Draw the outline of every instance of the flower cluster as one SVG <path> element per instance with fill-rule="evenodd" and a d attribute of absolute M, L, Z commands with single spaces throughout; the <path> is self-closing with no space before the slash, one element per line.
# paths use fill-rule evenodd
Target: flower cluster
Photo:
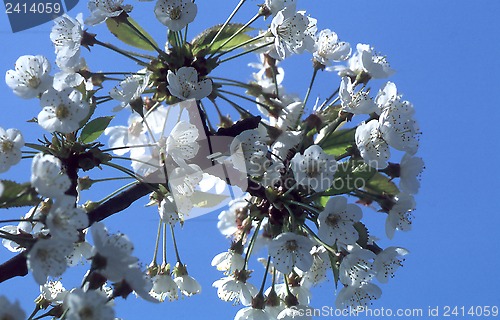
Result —
<path fill-rule="evenodd" d="M 10 259 L 5 265 L 24 262 L 41 288 L 36 310 L 51 308 L 50 316 L 68 319 L 115 319 L 112 300 L 134 293 L 147 301 L 162 302 L 201 293 L 201 287 L 182 261 L 175 234 L 189 219 L 220 208 L 217 227 L 231 242 L 227 251 L 215 254 L 211 264 L 224 275 L 212 284 L 221 300 L 244 305 L 234 319 L 291 319 L 299 316 L 296 311 L 312 309 L 314 287 L 332 277 L 335 286 L 341 285 L 335 302 L 336 308 L 367 307 L 383 294 L 378 284 L 386 283 L 402 264 L 409 250 L 395 246 L 382 248 L 363 220 L 363 205 L 386 214 L 385 235 L 391 240 L 397 231 L 410 231 L 424 163 L 417 155 L 420 132 L 412 103 L 403 99 L 394 82 L 388 81 L 373 95 L 372 79 L 386 79 L 394 73 L 387 60 L 368 44 L 356 44 L 356 50 L 330 29 L 319 30 L 317 20 L 297 8 L 297 0 L 266 0 L 246 24 L 232 23 L 233 13 L 226 23 L 212 27 L 188 41 L 188 26 L 198 15 L 197 4 L 190 0 L 157 0 L 153 14 L 168 31 L 166 45 L 160 47 L 150 35 L 132 19 L 133 7 L 120 0 L 90 0 L 88 17 L 64 15 L 55 19 L 50 37 L 55 49 L 55 64 L 60 70 L 51 76 L 51 63 L 43 56 L 21 56 L 6 74 L 6 83 L 21 99 L 39 99 L 41 108 L 35 122 L 51 136 L 28 144 L 19 130 L 0 128 L 0 174 L 10 169 L 24 158 L 32 158 L 30 182 L 23 184 L 0 179 L 0 208 L 31 207 L 16 225 L 0 226 L 2 245 L 27 259 Z M 158 230 L 152 259 L 146 270 L 133 254 L 133 242 L 123 233 L 110 233 L 102 221 L 149 194 L 148 205 L 158 211 Z M 312 59 L 311 78 L 304 99 L 287 91 L 283 83 L 285 73 L 279 62 L 301 53 Z M 87 66 L 81 48 L 92 50 L 98 45 L 138 64 L 137 70 L 94 72 L 101 67 Z M 257 69 L 250 82 L 227 78 L 224 66 L 249 53 L 257 53 L 259 62 L 249 65 Z M 101 181 L 134 179 L 101 200 L 83 202 L 85 191 Z M 115 37 L 148 53 L 136 53 L 105 42 L 86 28 L 105 22 Z M 67 268 L 80 263 L 89 265 L 82 284 L 66 291 L 60 280 Z M 336 90 L 320 94 L 329 98 L 311 103 L 318 71 L 338 80 Z M 0 296 L 0 316 L 16 319 L 25 317 L 18 306 Z M 259 260 L 266 268 L 259 288 L 251 282 L 254 269 L 251 257 L 263 253 Z M 93 179 L 97 170 L 108 167 L 126 176 Z M 167 252 L 167 233 L 171 233 L 175 260 Z M 263 27 L 253 35 L 259 21 Z"/>

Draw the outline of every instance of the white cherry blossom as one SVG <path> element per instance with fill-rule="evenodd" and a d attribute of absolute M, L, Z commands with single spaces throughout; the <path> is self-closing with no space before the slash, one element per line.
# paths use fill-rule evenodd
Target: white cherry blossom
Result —
<path fill-rule="evenodd" d="M 252 73 L 252 77 L 260 86 L 265 87 L 269 87 L 281 84 L 284 78 L 285 72 L 283 68 L 278 66 L 279 63 L 280 62 L 266 54 L 262 53 L 258 55 L 260 62 L 258 63 L 249 63 L 248 66 L 259 70 L 257 73 Z M 273 68 L 275 68 L 275 74 L 273 74 Z M 274 77 L 276 77 L 276 85 L 275 81 Z"/>
<path fill-rule="evenodd" d="M 212 91 L 212 82 L 210 79 L 198 80 L 198 73 L 196 69 L 192 67 L 180 67 L 175 73 L 170 70 L 168 71 L 167 78 L 168 83 L 167 88 L 172 95 L 182 100 L 195 99 L 200 100 L 208 96 Z"/>
<path fill-rule="evenodd" d="M 301 101 L 300 97 L 295 94 L 288 93 L 285 87 L 279 84 L 277 89 L 273 79 L 269 81 L 258 82 L 262 89 L 262 93 L 256 98 L 258 110 L 264 115 L 269 117 L 270 125 L 277 126 L 277 120 L 280 116 L 288 114 L 288 110 L 283 110 L 288 106 L 289 106 L 293 103 Z M 295 110 L 297 105 L 293 105 L 295 106 L 290 110 Z M 266 105 L 267 108 L 263 107 L 262 104 Z M 278 94 L 277 95 L 276 90 L 278 90 Z"/>
<path fill-rule="evenodd" d="M 197 140 L 199 136 L 199 132 L 195 125 L 191 124 L 186 121 L 181 121 L 175 125 L 168 137 L 166 141 L 166 148 L 167 154 L 171 156 L 180 165 L 180 161 L 187 160 L 194 158 L 197 154 L 200 146 Z"/>
<path fill-rule="evenodd" d="M 85 264 L 87 261 L 92 259 L 92 245 L 86 241 L 81 241 L 83 242 L 78 242 L 74 243 L 74 245 L 73 250 L 71 254 L 67 256 L 67 260 L 68 266 L 72 267 L 75 266 L 79 264 Z M 89 229 L 87 229 L 83 231 L 85 232 Z"/>
<path fill-rule="evenodd" d="M 87 66 L 86 62 L 84 58 L 80 58 L 74 65 L 70 66 L 58 66 L 61 70 L 54 75 L 53 84 L 53 88 L 58 91 L 62 91 L 66 88 L 75 88 L 83 84 L 86 90 L 92 90 L 94 87 L 92 82 L 92 78 L 86 79 L 79 73 L 82 70 L 87 70 Z"/>
<path fill-rule="evenodd" d="M 96 290 L 92 290 L 84 291 L 79 288 L 75 288 L 65 298 L 63 305 L 66 311 L 65 315 L 65 319 L 72 320 L 94 319 L 105 320 L 115 320 L 115 315 L 114 310 L 108 300 L 107 296 L 100 291 Z"/>
<path fill-rule="evenodd" d="M 373 48 L 366 44 L 357 44 L 357 50 L 360 56 L 360 61 L 362 66 L 367 73 L 373 78 L 377 79 L 382 78 L 386 78 L 390 76 L 396 72 L 390 67 L 390 66 L 386 59 L 386 57 L 375 53 Z"/>
<path fill-rule="evenodd" d="M 275 141 L 271 146 L 272 156 L 276 157 L 280 160 L 284 160 L 288 158 L 290 151 L 291 150 L 298 147 L 301 141 L 302 137 L 302 131 L 284 131 Z"/>
<path fill-rule="evenodd" d="M 70 292 L 65 289 L 60 281 L 48 281 L 48 282 L 40 286 L 41 296 L 47 301 L 53 304 L 58 304 L 63 303 L 64 300 L 66 296 L 66 295 Z"/>
<path fill-rule="evenodd" d="M 6 84 L 10 87 L 17 96 L 25 99 L 29 99 L 40 96 L 52 86 L 52 78 L 49 74 L 51 69 L 48 59 L 40 55 L 35 56 L 29 55 L 25 55 L 18 58 L 15 64 L 15 70 L 7 70 L 5 77 Z"/>
<path fill-rule="evenodd" d="M 306 50 L 311 51 L 313 50 L 315 41 L 308 29 L 313 28 L 311 19 L 305 16 L 304 12 L 295 12 L 295 6 L 289 6 L 279 11 L 273 19 L 271 23 L 270 29 L 275 38 L 274 49 L 276 50 L 276 54 L 275 58 L 282 60 L 294 53 L 298 54 L 302 53 Z"/>
<path fill-rule="evenodd" d="M 251 306 L 240 309 L 237 313 L 234 318 L 234 320 L 274 320 L 275 318 L 264 309 L 255 308 Z"/>
<path fill-rule="evenodd" d="M 417 123 L 413 118 L 414 111 L 413 106 L 410 102 L 397 100 L 390 107 L 386 107 L 382 112 L 379 119 L 380 127 L 380 132 L 384 140 L 392 147 L 400 151 L 404 151 L 413 155 L 417 152 L 419 144 L 418 138 L 419 132 L 419 127 Z"/>
<path fill-rule="evenodd" d="M 71 185 L 71 181 L 67 175 L 63 170 L 61 161 L 53 155 L 38 153 L 33 159 L 32 164 L 31 183 L 32 185 L 38 193 L 46 197 L 52 198 L 61 196 L 68 190 Z"/>
<path fill-rule="evenodd" d="M 355 248 L 346 256 L 342 259 L 339 270 L 340 276 L 340 281 L 345 285 L 353 286 L 358 287 L 371 281 L 375 275 L 375 271 L 373 269 L 373 261 L 376 256 L 372 251 L 365 249 Z"/>
<path fill-rule="evenodd" d="M 355 114 L 369 114 L 378 110 L 376 105 L 372 98 L 369 96 L 369 92 L 365 91 L 361 91 L 355 92 L 354 89 L 351 78 L 346 76 L 342 78 L 339 91 L 339 95 L 343 111 Z"/>
<path fill-rule="evenodd" d="M 16 242 L 5 238 L 3 238 L 2 241 L 2 245 L 8 250 L 12 252 L 20 252 L 24 250 L 25 249 Z M 8 233 L 11 235 L 19 235 L 21 231 L 19 227 L 11 225 L 6 225 L 8 226 L 4 226 L 0 227 L 0 231 Z"/>
<path fill-rule="evenodd" d="M 412 157 L 410 154 L 406 153 L 403 157 L 400 164 L 400 179 L 399 184 L 401 191 L 410 194 L 417 194 L 420 187 L 419 175 L 423 172 L 424 167 L 424 163 L 422 158 L 418 157 Z"/>
<path fill-rule="evenodd" d="M 270 119 L 270 123 L 271 125 L 283 130 L 296 129 L 297 125 L 299 122 L 301 116 L 304 109 L 304 104 L 300 101 L 296 101 L 289 104 L 284 108 L 281 111 L 277 119 L 272 117 Z"/>
<path fill-rule="evenodd" d="M 75 19 L 66 14 L 54 19 L 54 25 L 51 31 L 50 38 L 55 47 L 56 59 L 56 63 L 61 69 L 73 67 L 80 63 L 80 50 L 84 29 L 84 25 L 81 12 L 79 13 Z"/>
<path fill-rule="evenodd" d="M 298 184 L 312 189 L 317 192 L 322 192 L 330 188 L 333 183 L 335 173 L 337 169 L 337 163 L 334 156 L 326 154 L 319 145 L 312 145 L 305 150 L 302 156 L 299 152 L 291 159 L 291 164 L 295 179 Z"/>
<path fill-rule="evenodd" d="M 90 12 L 90 16 L 85 20 L 85 24 L 92 26 L 104 22 L 107 18 L 111 18 L 119 16 L 123 12 L 129 12 L 133 9 L 131 5 L 122 5 L 124 0 L 90 0 L 88 3 L 88 8 Z"/>
<path fill-rule="evenodd" d="M 346 286 L 340 290 L 337 296 L 335 304 L 338 309 L 344 309 L 350 307 L 353 309 L 357 309 L 361 307 L 367 307 L 371 305 L 373 300 L 379 299 L 382 293 L 381 289 L 376 285 L 372 283 L 365 283 L 358 287 L 356 286 Z"/>
<path fill-rule="evenodd" d="M 345 42 L 340 42 L 336 33 L 328 29 L 325 29 L 320 31 L 315 47 L 315 52 L 314 50 L 313 56 L 318 62 L 325 66 L 331 65 L 331 61 L 339 62 L 348 59 L 351 52 L 351 48 L 349 43 Z"/>
<path fill-rule="evenodd" d="M 396 230 L 405 231 L 411 230 L 413 216 L 411 212 L 415 210 L 416 204 L 414 199 L 412 195 L 404 193 L 399 193 L 395 198 L 395 203 L 389 212 L 386 221 L 385 228 L 386 234 L 389 239 L 392 239 Z"/>
<path fill-rule="evenodd" d="M 178 299 L 178 289 L 177 285 L 169 273 L 160 273 L 152 277 L 153 286 L 149 294 L 156 299 L 161 302 L 166 300 L 173 301 Z"/>
<path fill-rule="evenodd" d="M 88 227 L 89 221 L 86 212 L 81 208 L 75 207 L 76 197 L 70 196 L 63 196 L 58 198 L 55 204 L 53 204 L 46 218 L 46 224 L 50 231 L 51 236 L 54 237 L 71 242 L 76 242 L 79 238 L 79 230 Z"/>
<path fill-rule="evenodd" d="M 394 274 L 397 269 L 402 266 L 402 262 L 406 259 L 402 258 L 409 253 L 406 249 L 392 246 L 385 249 L 377 255 L 374 261 L 373 266 L 375 272 L 377 280 L 382 283 L 387 283 L 389 279 L 394 277 Z"/>
<path fill-rule="evenodd" d="M 237 270 L 242 270 L 244 266 L 244 259 L 241 254 L 236 253 L 234 250 L 230 250 L 217 254 L 212 260 L 211 265 L 216 267 L 218 271 L 222 271 L 226 274 L 233 274 Z"/>
<path fill-rule="evenodd" d="M 162 221 L 169 224 L 173 226 L 179 222 L 183 220 L 183 214 L 178 211 L 173 197 L 169 195 L 162 200 L 159 205 L 159 214 Z"/>
<path fill-rule="evenodd" d="M 379 91 L 376 97 L 375 101 L 379 110 L 377 112 L 379 115 L 384 109 L 392 107 L 394 103 L 400 100 L 400 95 L 398 95 L 397 87 L 396 87 L 395 83 L 388 81 L 383 86 Z"/>
<path fill-rule="evenodd" d="M 280 312 L 277 317 L 278 320 L 312 320 L 312 314 L 314 314 L 314 309 L 307 305 L 298 304 L 300 305 L 291 306 L 287 307 Z"/>
<path fill-rule="evenodd" d="M 147 301 L 152 302 L 158 303 L 159 301 L 157 299 L 150 295 L 150 291 L 151 291 L 153 287 L 153 283 L 150 277 L 143 271 L 142 271 L 138 265 L 131 265 L 126 271 L 124 275 L 123 280 L 134 292 L 138 296 Z"/>
<path fill-rule="evenodd" d="M 0 226 L 0 230 L 7 232 L 14 236 L 18 235 L 22 235 L 24 236 L 28 234 L 32 235 L 35 238 L 44 237 L 49 233 L 43 222 L 38 221 L 34 222 L 23 220 L 17 226 L 9 225 L 1 227 Z M 46 202 L 43 202 L 38 206 L 30 209 L 23 219 L 40 219 L 44 218 L 46 209 Z M 14 241 L 3 238 L 2 241 L 2 245 L 7 249 L 12 252 L 20 252 L 26 250 L 23 246 Z"/>
<path fill-rule="evenodd" d="M 137 74 L 128 77 L 124 80 L 120 82 L 118 86 L 114 87 L 109 93 L 110 97 L 120 102 L 120 105 L 114 108 L 113 111 L 119 111 L 125 108 L 129 108 L 131 102 L 138 99 L 142 99 L 141 96 L 145 89 L 147 88 L 151 74 L 151 72 L 147 72 L 143 75 Z"/>
<path fill-rule="evenodd" d="M 265 6 L 271 11 L 272 15 L 275 15 L 286 7 L 296 8 L 296 0 L 266 0 L 265 2 Z"/>
<path fill-rule="evenodd" d="M 318 237 L 328 245 L 340 244 L 339 243 L 344 245 L 353 244 L 358 240 L 359 235 L 357 231 L 354 227 L 354 223 L 359 221 L 362 217 L 362 212 L 361 208 L 354 204 L 348 204 L 346 197 L 338 196 L 329 199 L 324 209 L 320 214 L 318 218 L 319 227 L 318 232 Z"/>
<path fill-rule="evenodd" d="M 260 176 L 265 172 L 266 168 L 268 147 L 266 141 L 268 140 L 267 133 L 263 127 L 256 128 L 258 129 L 245 130 L 234 138 L 230 146 L 230 151 L 231 155 L 230 160 L 234 167 L 238 170 L 246 173 L 252 176 Z"/>
<path fill-rule="evenodd" d="M 321 283 L 327 279 L 327 272 L 331 267 L 331 263 L 327 252 L 324 246 L 316 246 L 311 249 L 311 254 L 313 257 L 313 264 L 310 270 L 302 274 L 301 286 L 308 288 L 315 286 Z"/>
<path fill-rule="evenodd" d="M 355 52 L 348 61 L 347 66 L 335 66 L 326 68 L 329 71 L 337 71 L 340 76 L 347 76 L 355 78 L 359 75 L 365 73 L 370 77 L 378 79 L 381 78 L 387 78 L 395 72 L 389 65 L 385 56 L 378 55 L 373 51 L 374 49 L 367 44 L 357 44 Z"/>
<path fill-rule="evenodd" d="M 182 294 L 189 297 L 195 294 L 201 293 L 201 286 L 198 281 L 186 273 L 185 275 L 180 275 L 174 278 L 174 280 Z"/>
<path fill-rule="evenodd" d="M 372 120 L 367 123 L 363 122 L 356 128 L 355 137 L 356 144 L 365 163 L 377 169 L 385 169 L 388 165 L 388 160 L 390 156 L 390 150 L 388 144 L 382 137 L 380 130 L 380 123 L 376 120 Z"/>
<path fill-rule="evenodd" d="M 197 12 L 197 5 L 191 0 L 158 0 L 155 7 L 154 11 L 157 18 L 161 23 L 168 27 L 169 30 L 174 32 L 182 30 L 185 27 L 195 19 Z"/>
<path fill-rule="evenodd" d="M 251 305 L 252 301 L 252 297 L 256 295 L 258 292 L 257 288 L 250 283 L 241 281 L 237 279 L 232 276 L 229 276 L 215 281 L 212 285 L 213 287 L 217 288 L 217 293 L 219 298 L 224 301 L 232 301 L 235 303 L 239 302 L 245 306 Z"/>
<path fill-rule="evenodd" d="M 284 302 L 288 294 L 288 290 L 298 299 L 299 304 L 304 305 L 308 305 L 310 302 L 312 294 L 308 286 L 296 285 L 291 286 L 287 289 L 286 283 L 279 283 L 274 286 L 277 295 L 278 295 Z M 269 295 L 271 287 L 266 290 L 266 295 Z M 300 270 L 296 270 L 300 272 Z"/>
<path fill-rule="evenodd" d="M 113 126 L 106 128 L 104 132 L 109 138 L 108 144 L 114 153 L 118 155 L 123 155 L 130 151 L 132 159 L 137 157 L 145 154 L 147 146 L 145 147 L 149 142 L 149 140 L 146 127 L 141 117 L 136 113 L 132 113 L 128 119 L 128 126 Z"/>
<path fill-rule="evenodd" d="M 36 282 L 41 285 L 45 284 L 48 276 L 57 277 L 61 276 L 65 271 L 67 267 L 66 256 L 70 254 L 72 250 L 72 244 L 64 240 L 57 238 L 50 238 L 48 239 L 39 239 L 28 252 L 27 259 L 27 263 L 28 269 L 32 272 Z"/>
<path fill-rule="evenodd" d="M 0 127 L 0 173 L 5 172 L 12 166 L 20 162 L 22 154 L 21 149 L 25 143 L 22 133 L 16 129 L 8 129 L 6 130 Z M 4 190 L 2 186 L 0 189 Z"/>
<path fill-rule="evenodd" d="M 97 271 L 108 279 L 109 281 L 116 282 L 123 280 L 129 269 L 134 267 L 137 265 L 138 259 L 132 256 L 133 249 L 133 245 L 126 235 L 118 233 L 110 235 L 105 227 L 103 223 L 94 223 L 91 228 L 94 245 L 93 256 L 98 255 L 106 261 L 105 265 L 101 266 Z"/>
<path fill-rule="evenodd" d="M 90 109 L 89 103 L 83 99 L 82 94 L 78 91 L 71 88 L 66 88 L 61 91 L 50 90 L 42 95 L 40 102 L 43 109 L 38 115 L 38 123 L 41 127 L 50 132 L 70 133 L 80 128 L 80 122 L 88 116 Z"/>
<path fill-rule="evenodd" d="M 249 215 L 249 204 L 250 196 L 251 195 L 247 194 L 240 198 L 236 198 L 228 203 L 229 208 L 219 213 L 217 226 L 222 235 L 229 237 L 237 233 L 241 226 L 242 221 Z"/>
<path fill-rule="evenodd" d="M 310 252 L 313 246 L 313 242 L 309 238 L 290 232 L 286 232 L 279 235 L 271 241 L 268 247 L 269 253 L 273 260 L 274 265 L 277 270 L 285 274 L 291 272 L 295 267 L 305 272 L 311 268 L 313 262 L 313 258 Z"/>
<path fill-rule="evenodd" d="M 175 168 L 172 172 L 169 173 L 169 183 L 175 199 L 177 201 L 177 196 L 184 196 L 189 197 L 193 195 L 198 184 L 203 178 L 203 173 L 202 169 L 198 166 L 194 164 L 190 164 Z"/>

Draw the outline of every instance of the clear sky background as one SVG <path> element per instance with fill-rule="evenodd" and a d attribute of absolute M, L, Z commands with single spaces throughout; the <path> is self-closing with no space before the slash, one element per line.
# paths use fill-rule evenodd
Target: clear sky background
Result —
<path fill-rule="evenodd" d="M 389 283 L 380 286 L 384 294 L 372 307 L 382 308 L 422 308 L 425 316 L 429 307 L 462 306 L 500 306 L 500 255 L 498 236 L 500 217 L 497 201 L 500 195 L 499 153 L 500 63 L 500 2 L 495 0 L 470 1 L 390 0 L 383 1 L 355 0 L 347 1 L 321 0 L 299 1 L 298 7 L 318 19 L 318 29 L 331 28 L 354 47 L 358 42 L 370 44 L 386 56 L 397 73 L 391 78 L 406 98 L 414 103 L 417 117 L 423 132 L 419 154 L 427 164 L 417 202 L 413 231 L 405 233 L 397 232 L 393 240 L 381 240 L 381 246 L 403 246 L 411 252 L 404 266 Z M 228 242 L 216 229 L 217 214 L 213 213 L 187 222 L 182 231 L 177 232 L 183 261 L 188 264 L 189 272 L 201 282 L 204 291 L 200 295 L 174 302 L 155 305 L 130 297 L 127 301 L 117 300 L 117 316 L 127 319 L 171 318 L 184 319 L 231 319 L 240 308 L 219 300 L 211 283 L 223 276 L 209 264 L 215 254 L 227 250 Z M 52 22 L 20 33 L 12 34 L 6 15 L 3 11 L 0 15 L 0 74 L 12 68 L 18 56 L 26 54 L 43 54 L 53 61 L 55 57 L 49 37 Z M 154 209 L 144 209 L 141 203 L 108 220 L 109 229 L 126 233 L 135 242 L 135 253 L 146 264 L 151 260 L 158 216 Z M 42 131 L 34 125 L 24 123 L 39 113 L 38 101 L 18 99 L 2 81 L 0 85 L 0 126 L 4 128 L 16 127 L 22 129 L 27 141 L 34 141 Z M 199 7 L 198 16 L 190 30 L 190 38 L 203 29 L 224 21 L 237 1 L 197 1 Z M 288 91 L 304 96 L 312 71 L 308 54 L 290 59 L 285 65 L 285 85 Z M 0 293 L 19 300 L 27 313 L 31 311 L 38 292 L 32 275 L 0 283 Z M 154 17 L 152 10 L 154 3 L 129 2 L 138 9 L 131 14 L 161 43 L 165 40 L 165 29 Z M 116 69 L 115 56 L 100 49 L 84 55 L 92 70 Z M 312 306 L 335 306 L 334 284 L 331 280 L 313 292 Z M 312 98 L 326 96 L 340 80 L 332 74 L 322 73 L 319 77 Z M 369 228 L 374 236 L 385 238 L 382 214 L 364 208 L 364 217 L 371 217 Z M 234 63 L 225 71 L 227 76 L 248 81 L 253 70 Z M 25 161 L 0 178 L 29 179 L 29 161 Z M 257 1 L 249 0 L 235 21 L 246 22 L 256 11 Z M 89 15 L 83 0 L 70 14 L 73 18 L 79 12 Z M 0 262 L 12 256 L 1 248 Z M 104 35 L 102 26 L 88 31 Z M 68 277 L 68 285 L 78 283 L 78 278 Z M 24 214 L 11 211 L 9 217 Z M 256 277 L 253 282 L 258 286 L 260 277 Z M 82 269 L 70 274 L 81 274 Z"/>

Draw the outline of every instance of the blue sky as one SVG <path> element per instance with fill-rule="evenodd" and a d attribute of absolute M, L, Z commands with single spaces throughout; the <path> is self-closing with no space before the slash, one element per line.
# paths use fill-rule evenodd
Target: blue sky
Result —
<path fill-rule="evenodd" d="M 499 211 L 495 201 L 500 196 L 498 165 L 500 159 L 498 126 L 500 99 L 498 83 L 500 47 L 500 2 L 492 0 L 474 1 L 360 1 L 300 1 L 298 6 L 317 19 L 319 29 L 329 28 L 354 46 L 358 42 L 370 44 L 386 56 L 397 73 L 391 78 L 405 98 L 413 102 L 422 133 L 419 155 L 425 159 L 426 167 L 417 201 L 413 231 L 405 233 L 398 232 L 392 241 L 382 240 L 382 246 L 402 246 L 411 251 L 404 266 L 388 284 L 381 286 L 383 294 L 373 307 L 382 308 L 422 308 L 425 316 L 429 307 L 462 306 L 500 306 L 499 284 L 500 255 L 497 236 L 500 225 Z M 187 222 L 182 231 L 178 233 L 182 256 L 190 271 L 203 285 L 202 295 L 169 303 L 153 305 L 132 298 L 117 302 L 117 316 L 129 319 L 167 315 L 181 319 L 231 319 L 239 308 L 219 300 L 211 283 L 222 275 L 209 265 L 214 255 L 227 249 L 228 242 L 216 230 L 217 215 L 213 213 Z M 0 64 L 2 74 L 12 67 L 18 56 L 26 54 L 44 54 L 51 60 L 55 57 L 49 37 L 51 22 L 20 33 L 12 34 L 5 13 L 0 13 L 0 33 L 2 38 Z M 126 232 L 136 245 L 135 254 L 148 263 L 151 258 L 157 223 L 156 212 L 139 204 L 109 220 L 110 230 Z M 21 127 L 27 140 L 33 141 L 43 131 L 25 121 L 37 115 L 39 108 L 36 100 L 20 100 L 4 84 L 0 84 L 0 127 Z M 288 91 L 303 96 L 312 72 L 308 56 L 294 57 L 285 65 L 285 85 Z M 190 30 L 191 37 L 203 29 L 223 21 L 232 8 L 227 1 L 198 1 L 198 16 Z M 32 275 L 0 284 L 0 293 L 19 300 L 27 313 L 33 308 L 32 302 L 38 293 Z M 153 3 L 134 2 L 137 12 L 131 13 L 160 43 L 164 41 L 165 29 L 152 16 Z M 313 292 L 313 307 L 334 306 L 334 287 L 331 280 Z M 339 81 L 331 74 L 320 74 L 311 97 L 324 96 Z M 97 49 L 91 54 L 86 54 L 88 64 L 101 70 L 114 64 L 103 50 Z M 364 215 L 370 218 L 370 229 L 374 235 L 384 239 L 383 214 L 364 209 Z M 29 162 L 25 162 L 1 177 L 28 179 Z M 228 74 L 245 81 L 250 79 L 251 68 L 228 68 Z M 253 15 L 257 1 L 252 0 L 245 3 L 245 10 L 235 20 L 244 22 Z M 79 12 L 89 15 L 83 2 L 70 12 L 73 17 Z M 10 257 L 7 251 L 0 249 L 0 262 Z M 100 27 L 89 31 L 104 35 L 104 29 Z M 261 283 L 256 276 L 254 283 Z"/>

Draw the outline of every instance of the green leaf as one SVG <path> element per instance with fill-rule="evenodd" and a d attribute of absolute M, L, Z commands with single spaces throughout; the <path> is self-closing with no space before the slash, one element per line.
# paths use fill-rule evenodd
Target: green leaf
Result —
<path fill-rule="evenodd" d="M 338 167 L 334 177 L 334 182 L 332 187 L 323 193 L 323 196 L 331 196 L 349 193 L 352 190 L 364 188 L 372 177 L 377 174 L 377 170 L 369 166 L 362 160 L 350 160 L 338 163 Z"/>
<path fill-rule="evenodd" d="M 155 48 L 147 41 L 136 32 L 126 21 L 119 20 L 123 18 L 108 19 L 106 20 L 106 24 L 110 32 L 120 40 L 125 43 L 134 47 L 150 51 L 155 51 Z M 126 20 L 132 25 L 150 41 L 156 47 L 158 47 L 157 43 L 154 40 L 147 32 L 130 17 L 127 17 Z"/>
<path fill-rule="evenodd" d="M 368 239 L 369 233 L 368 235 L 368 230 L 365 225 L 361 222 L 356 222 L 355 224 L 354 222 L 354 227 L 358 233 L 359 235 L 357 242 L 362 248 L 366 248 L 368 244 Z"/>
<path fill-rule="evenodd" d="M 350 129 L 344 129 L 338 130 L 332 133 L 321 145 L 325 153 L 336 156 L 339 156 L 347 152 L 350 147 L 355 144 L 355 127 Z"/>
<path fill-rule="evenodd" d="M 338 288 L 338 283 L 340 276 L 340 271 L 339 273 L 340 265 L 340 259 L 339 257 L 334 255 L 329 251 L 328 250 L 328 254 L 330 261 L 331 267 L 333 272 L 335 287 Z"/>
<path fill-rule="evenodd" d="M 374 175 L 369 179 L 365 188 L 369 191 L 375 192 L 380 194 L 384 193 L 392 195 L 396 195 L 400 192 L 397 186 L 386 176 L 380 173 L 377 173 Z"/>
<path fill-rule="evenodd" d="M 101 117 L 94 119 L 85 125 L 85 127 L 83 128 L 79 138 L 80 142 L 87 144 L 92 142 L 96 140 L 104 131 L 108 126 L 110 122 L 113 118 L 112 116 L 108 116 L 104 117 Z"/>
<path fill-rule="evenodd" d="M 0 183 L 4 185 L 4 190 L 0 199 L 0 208 L 7 208 L 29 206 L 34 206 L 41 201 L 38 197 L 38 195 L 32 187 L 30 183 L 25 183 L 21 184 L 13 181 L 7 180 L 0 180 Z"/>
<path fill-rule="evenodd" d="M 254 29 L 248 27 L 241 32 L 230 41 L 221 48 L 219 48 L 222 44 L 240 29 L 244 24 L 230 24 L 225 27 L 219 35 L 214 43 L 210 46 L 212 40 L 218 32 L 221 29 L 222 25 L 217 25 L 210 28 L 204 31 L 200 34 L 195 37 L 192 42 L 193 50 L 193 54 L 195 55 L 201 51 L 206 49 L 206 54 L 210 54 L 216 52 L 223 52 L 228 51 L 233 48 L 251 39 L 251 37 L 245 33 Z"/>

